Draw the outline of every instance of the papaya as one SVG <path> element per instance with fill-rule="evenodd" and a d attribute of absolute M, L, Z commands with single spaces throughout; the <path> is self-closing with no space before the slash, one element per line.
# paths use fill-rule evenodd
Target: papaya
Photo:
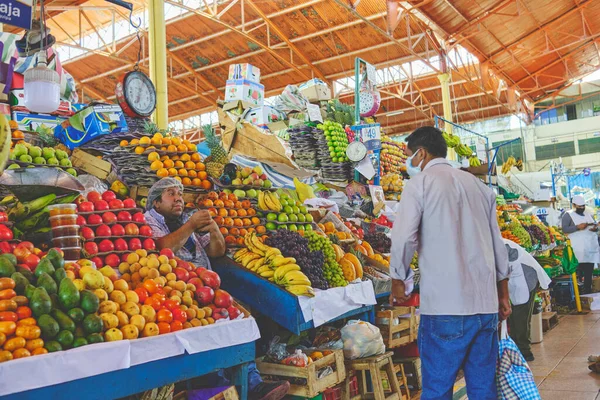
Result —
<path fill-rule="evenodd" d="M 94 313 L 98 311 L 99 305 L 99 299 L 94 292 L 86 289 L 80 292 L 81 303 L 81 307 L 85 313 Z"/>
<path fill-rule="evenodd" d="M 10 262 L 7 258 L 4 258 L 0 257 L 0 277 L 11 277 L 12 274 L 16 272 L 16 270 L 15 265 Z"/>
<path fill-rule="evenodd" d="M 52 277 L 48 273 L 42 272 L 38 277 L 37 282 L 37 286 L 38 288 L 43 287 L 49 295 L 50 294 L 56 294 L 58 291 L 58 287 L 56 283 Z"/>
<path fill-rule="evenodd" d="M 363 269 L 359 259 L 353 254 L 351 253 L 346 253 L 342 259 L 345 259 L 349 261 L 353 264 L 355 270 L 356 276 L 356 278 L 362 278 L 363 276 Z"/>
<path fill-rule="evenodd" d="M 61 281 L 58 293 L 59 301 L 60 306 L 65 310 L 69 310 L 73 308 L 78 306 L 80 302 L 80 293 L 71 280 L 65 276 Z M 57 272 L 62 270 L 64 274 L 64 269 L 58 269 Z"/>
<path fill-rule="evenodd" d="M 366 252 L 368 257 L 372 257 L 374 256 L 374 252 L 372 247 L 368 242 L 364 241 L 362 241 L 361 245 L 362 245 Z"/>
<path fill-rule="evenodd" d="M 37 321 L 40 328 L 42 332 L 42 337 L 46 340 L 55 338 L 60 331 L 60 327 L 57 321 L 48 314 L 44 314 L 39 317 Z"/>
<path fill-rule="evenodd" d="M 89 314 L 84 318 L 83 323 L 83 329 L 86 334 L 101 333 L 103 329 L 103 322 L 101 318 L 97 315 L 93 314 Z"/>
<path fill-rule="evenodd" d="M 36 288 L 31 296 L 29 305 L 31 309 L 34 316 L 37 317 L 47 314 L 51 311 L 52 307 L 52 303 L 50 297 L 44 288 Z"/>
<path fill-rule="evenodd" d="M 57 321 L 61 330 L 66 330 L 74 333 L 76 327 L 74 321 L 66 314 L 62 311 L 58 309 L 52 310 L 50 315 Z"/>
<path fill-rule="evenodd" d="M 51 248 L 48 252 L 45 257 L 45 259 L 48 259 L 52 264 L 55 269 L 63 269 L 64 267 L 64 258 L 56 248 Z"/>
<path fill-rule="evenodd" d="M 350 282 L 356 279 L 356 272 L 353 263 L 348 260 L 349 259 L 343 258 L 342 258 L 339 263 L 341 268 L 343 272 L 344 278 L 349 282 Z"/>
<path fill-rule="evenodd" d="M 60 284 L 65 277 L 66 279 L 66 272 L 64 268 L 57 268 L 53 276 L 54 279 L 58 286 Z"/>
<path fill-rule="evenodd" d="M 39 279 L 40 275 L 43 273 L 47 273 L 49 275 L 53 275 L 55 271 L 55 269 L 50 260 L 46 258 L 42 258 L 38 264 L 34 272 L 35 277 Z"/>
<path fill-rule="evenodd" d="M 83 337 L 78 337 L 74 339 L 73 344 L 73 348 L 75 348 L 83 346 L 88 344 L 88 341 Z"/>
<path fill-rule="evenodd" d="M 14 289 L 17 294 L 22 295 L 25 293 L 25 288 L 29 285 L 29 281 L 27 279 L 23 274 L 19 272 L 16 272 L 11 275 L 11 277 L 15 282 L 15 287 Z"/>

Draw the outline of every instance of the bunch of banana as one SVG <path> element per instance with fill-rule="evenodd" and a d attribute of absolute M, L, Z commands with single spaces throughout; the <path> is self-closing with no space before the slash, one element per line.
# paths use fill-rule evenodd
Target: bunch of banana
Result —
<path fill-rule="evenodd" d="M 446 143 L 449 148 L 453 148 L 457 147 L 460 143 L 460 139 L 458 136 L 451 134 L 446 133 L 448 132 L 442 132 L 443 138 L 445 139 Z"/>
<path fill-rule="evenodd" d="M 469 157 L 469 165 L 472 167 L 477 167 L 481 165 L 481 161 L 479 159 L 476 155 L 472 155 L 474 156 Z"/>
<path fill-rule="evenodd" d="M 519 158 L 516 163 L 515 166 L 519 171 L 523 171 L 523 163 L 522 159 Z"/>
<path fill-rule="evenodd" d="M 259 191 L 258 196 L 258 205 L 260 210 L 265 211 L 272 211 L 279 212 L 282 210 L 282 206 L 280 202 L 277 194 L 272 192 L 266 191 Z"/>
<path fill-rule="evenodd" d="M 465 157 L 469 157 L 473 154 L 473 150 L 468 146 L 464 144 L 460 143 L 455 147 L 455 149 L 456 153 L 460 156 Z"/>
<path fill-rule="evenodd" d="M 11 130 L 9 124 L 9 122 L 4 114 L 0 113 L 0 172 L 1 174 L 4 170 L 9 157 L 11 145 Z"/>
<path fill-rule="evenodd" d="M 504 176 L 505 175 L 509 172 L 511 168 L 517 164 L 516 159 L 512 156 L 511 156 L 503 163 L 501 172 Z"/>

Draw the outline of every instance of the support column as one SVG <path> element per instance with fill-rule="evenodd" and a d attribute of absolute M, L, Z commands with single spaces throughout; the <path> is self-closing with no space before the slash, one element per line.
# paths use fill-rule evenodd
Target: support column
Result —
<path fill-rule="evenodd" d="M 443 106 L 444 118 L 446 121 L 453 122 L 452 117 L 452 112 L 450 94 L 450 89 L 449 85 L 450 81 L 450 73 L 443 73 L 437 76 L 439 81 L 440 81 Z M 448 159 L 455 161 L 457 160 L 456 152 L 452 149 L 448 149 Z M 445 124 L 444 129 L 448 134 L 452 134 L 452 130 L 453 126 L 450 124 Z"/>
<path fill-rule="evenodd" d="M 156 110 L 153 116 L 154 121 L 160 129 L 166 129 L 168 126 L 168 107 L 167 84 L 166 40 L 164 8 L 164 0 L 149 0 L 149 39 L 148 43 L 149 51 L 149 64 L 150 77 L 156 88 L 157 96 L 157 105 Z"/>

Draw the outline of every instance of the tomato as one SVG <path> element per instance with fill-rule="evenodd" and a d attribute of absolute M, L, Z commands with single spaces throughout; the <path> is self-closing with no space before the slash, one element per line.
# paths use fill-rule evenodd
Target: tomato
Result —
<path fill-rule="evenodd" d="M 183 324 L 181 321 L 175 320 L 170 324 L 170 328 L 171 332 L 173 332 L 178 331 L 183 329 Z"/>
<path fill-rule="evenodd" d="M 143 283 L 143 287 L 148 291 L 148 293 L 152 294 L 156 293 L 158 288 L 156 283 L 154 280 L 150 279 L 146 279 Z"/>
<path fill-rule="evenodd" d="M 7 222 L 8 220 L 8 218 L 7 213 L 3 212 L 0 212 L 0 222 Z"/>
<path fill-rule="evenodd" d="M 163 309 L 158 310 L 156 317 L 158 322 L 164 322 L 171 323 L 173 320 L 173 315 L 171 311 L 163 308 Z"/>
<path fill-rule="evenodd" d="M 145 303 L 146 300 L 149 296 L 149 294 L 147 290 L 143 287 L 139 287 L 135 289 L 135 291 L 138 295 L 140 305 L 141 304 Z"/>
<path fill-rule="evenodd" d="M 178 307 L 172 310 L 173 318 L 175 321 L 186 322 L 187 320 L 187 312 L 183 310 L 182 310 Z"/>
<path fill-rule="evenodd" d="M 166 294 L 154 293 L 151 297 L 156 299 L 160 301 L 161 305 L 164 305 L 165 300 L 166 300 Z"/>
<path fill-rule="evenodd" d="M 15 322 L 19 319 L 17 313 L 10 311 L 4 311 L 0 312 L 0 321 L 11 321 Z"/>
<path fill-rule="evenodd" d="M 7 253 L 11 253 L 12 251 L 10 243 L 3 241 L 1 242 L 0 243 L 0 253 L 4 254 Z"/>
<path fill-rule="evenodd" d="M 27 241 L 23 241 L 17 245 L 17 248 L 25 248 L 30 251 L 28 252 L 33 252 L 35 247 L 32 242 Z"/>
<path fill-rule="evenodd" d="M 0 225 L 0 240 L 4 241 L 8 241 L 13 239 L 13 234 L 12 230 L 5 225 Z"/>
<path fill-rule="evenodd" d="M 163 334 L 171 332 L 171 327 L 169 323 L 165 322 L 158 322 L 158 324 L 159 334 Z"/>
<path fill-rule="evenodd" d="M 160 310 L 161 306 L 161 302 L 156 299 L 151 297 L 149 297 L 145 300 L 144 305 L 149 305 L 156 311 Z"/>
<path fill-rule="evenodd" d="M 20 306 L 19 308 L 18 306 L 16 313 L 18 317 L 19 320 L 25 319 L 30 317 L 32 316 L 32 312 L 30 308 L 26 306 Z"/>
<path fill-rule="evenodd" d="M 167 299 L 166 301 L 165 299 L 164 305 L 167 309 L 172 311 L 176 308 L 178 307 L 179 303 L 178 301 L 171 299 Z"/>

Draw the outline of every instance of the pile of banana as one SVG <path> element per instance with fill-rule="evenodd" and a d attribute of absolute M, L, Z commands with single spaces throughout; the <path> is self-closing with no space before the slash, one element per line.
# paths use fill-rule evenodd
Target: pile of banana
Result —
<path fill-rule="evenodd" d="M 276 193 L 265 191 L 258 191 L 258 206 L 261 211 L 269 211 L 280 212 L 283 208 Z"/>
<path fill-rule="evenodd" d="M 268 246 L 262 243 L 255 233 L 251 232 L 243 238 L 247 247 L 239 250 L 233 255 L 233 259 L 248 269 L 284 288 L 291 293 L 299 296 L 302 295 L 310 297 L 314 296 L 314 291 L 308 278 L 300 269 L 293 257 L 284 257 L 279 249 Z"/>
<path fill-rule="evenodd" d="M 457 147 L 460 143 L 460 139 L 459 137 L 452 134 L 448 134 L 447 132 L 442 132 L 443 138 L 445 139 L 446 143 L 449 148 L 453 148 Z"/>
<path fill-rule="evenodd" d="M 460 142 L 460 138 L 458 136 L 444 132 L 441 132 L 448 147 L 454 149 L 456 153 L 460 156 L 465 157 L 471 157 L 474 151 L 468 146 Z"/>
<path fill-rule="evenodd" d="M 519 171 L 523 171 L 523 163 L 521 159 L 516 160 L 513 156 L 509 156 L 502 166 L 501 174 L 506 175 L 514 165 Z"/>
<path fill-rule="evenodd" d="M 11 142 L 11 131 L 8 119 L 6 117 L 4 114 L 0 113 L 0 173 L 4 171 L 10 154 Z"/>
<path fill-rule="evenodd" d="M 477 156 L 478 155 L 471 155 L 473 156 L 469 157 L 469 165 L 472 167 L 476 167 L 481 166 L 481 162 Z"/>

